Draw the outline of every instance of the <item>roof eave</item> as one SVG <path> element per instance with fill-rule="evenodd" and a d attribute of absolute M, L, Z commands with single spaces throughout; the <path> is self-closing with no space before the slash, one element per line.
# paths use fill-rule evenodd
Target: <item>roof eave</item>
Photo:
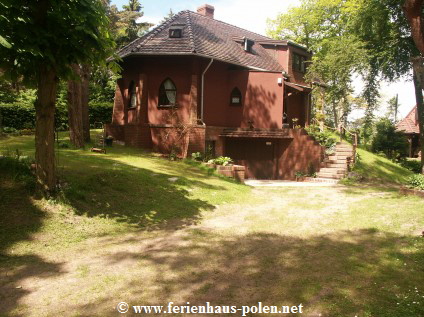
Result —
<path fill-rule="evenodd" d="M 122 56 L 120 56 L 122 60 L 123 59 L 127 57 L 134 56 L 196 56 L 211 59 L 238 66 L 247 68 L 247 69 L 255 71 L 266 72 L 279 73 L 284 70 L 282 66 L 280 70 L 265 69 L 249 65 L 243 65 L 245 64 L 231 62 L 223 59 L 194 52 L 156 52 L 152 53 L 142 52 L 129 52 L 129 53 Z"/>

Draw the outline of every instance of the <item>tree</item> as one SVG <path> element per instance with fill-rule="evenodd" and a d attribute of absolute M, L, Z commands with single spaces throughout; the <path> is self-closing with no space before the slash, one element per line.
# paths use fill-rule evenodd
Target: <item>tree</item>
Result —
<path fill-rule="evenodd" d="M 398 103 L 398 95 L 395 95 L 397 96 L 391 98 L 388 102 L 388 108 L 387 117 L 392 120 L 396 125 L 397 121 L 397 117 L 399 104 Z"/>
<path fill-rule="evenodd" d="M 423 16 L 424 8 L 424 0 L 405 0 L 403 6 L 403 10 L 410 26 L 411 30 L 412 37 L 418 50 L 420 51 L 422 56 L 424 56 L 424 20 Z"/>
<path fill-rule="evenodd" d="M 143 16 L 142 7 L 139 0 L 128 0 L 128 4 L 123 6 L 123 11 L 117 11 L 112 5 L 111 13 L 114 17 L 115 21 L 115 25 L 111 28 L 115 30 L 116 41 L 119 47 L 123 47 L 133 41 L 138 37 L 143 35 L 152 25 L 152 24 L 145 22 L 139 22 L 138 20 Z"/>
<path fill-rule="evenodd" d="M 82 148 L 84 145 L 83 115 L 82 94 L 82 87 L 81 76 L 82 72 L 81 67 L 77 64 L 73 64 L 72 67 L 74 73 L 77 78 L 72 80 L 68 80 L 68 122 L 69 128 L 70 142 L 77 148 Z"/>
<path fill-rule="evenodd" d="M 349 31 L 351 20 L 354 12 L 355 6 L 359 0 L 302 0 L 300 6 L 292 8 L 285 14 L 281 14 L 274 20 L 268 20 L 268 35 L 278 39 L 289 39 L 303 45 L 314 52 L 312 63 L 309 67 L 306 78 L 312 81 L 320 81 L 327 85 L 325 100 L 324 104 L 330 105 L 323 110 L 332 117 L 332 122 L 337 127 L 342 120 L 344 126 L 351 107 L 349 100 L 352 100 L 352 74 L 365 67 L 367 56 L 362 44 L 355 35 Z M 321 96 L 321 88 L 315 87 L 314 94 Z M 321 100 L 316 96 L 315 100 Z"/>
<path fill-rule="evenodd" d="M 424 8 L 424 0 L 405 0 L 403 7 L 404 12 L 411 30 L 412 37 L 418 50 L 422 56 L 415 56 L 410 60 L 413 66 L 415 91 L 417 107 L 418 119 L 420 135 L 421 153 L 421 171 L 424 175 L 424 102 L 423 98 L 424 82 Z"/>
<path fill-rule="evenodd" d="M 55 0 L 40 0 L 36 1 L 16 0 L 3 0 L 0 4 L 0 67 L 10 79 L 15 79 L 23 76 L 26 81 L 33 82 L 37 88 L 36 113 L 36 172 L 38 187 L 43 193 L 54 193 L 56 186 L 56 178 L 54 148 L 54 117 L 57 86 L 60 78 L 68 79 L 72 73 L 72 65 L 92 62 L 105 63 L 105 59 L 111 54 L 114 44 L 108 33 L 108 22 L 103 5 L 98 0 L 71 0 L 67 1 Z"/>
<path fill-rule="evenodd" d="M 396 128 L 392 122 L 387 118 L 384 118 L 376 123 L 376 133 L 373 139 L 371 148 L 373 152 L 377 153 L 381 152 L 385 154 L 387 158 L 392 159 L 399 159 L 407 156 L 408 152 L 408 142 L 404 134 L 400 132 L 396 131 Z"/>
<path fill-rule="evenodd" d="M 419 50 L 423 41 L 423 31 L 422 27 L 423 9 L 423 1 L 397 0 L 368 0 L 363 2 L 356 19 L 354 31 L 357 35 L 364 43 L 367 50 L 372 57 L 369 64 L 371 70 L 377 75 L 386 80 L 392 81 L 413 71 L 413 77 L 418 115 L 418 121 L 420 129 L 421 150 L 424 154 L 424 106 L 422 92 L 424 81 L 420 79 L 424 76 L 423 60 Z M 422 156 L 422 165 L 424 173 L 424 157 Z"/>

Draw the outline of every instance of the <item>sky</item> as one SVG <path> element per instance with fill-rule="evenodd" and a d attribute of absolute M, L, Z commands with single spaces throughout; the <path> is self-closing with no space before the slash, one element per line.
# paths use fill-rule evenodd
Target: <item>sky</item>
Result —
<path fill-rule="evenodd" d="M 184 10 L 196 11 L 198 7 L 206 3 L 215 7 L 215 19 L 223 21 L 254 32 L 264 35 L 266 35 L 266 22 L 267 18 L 274 19 L 278 13 L 285 12 L 291 6 L 295 6 L 299 4 L 300 0 L 172 0 L 139 0 L 143 7 L 144 14 L 142 21 L 153 23 L 159 23 L 169 12 L 171 8 L 174 13 Z M 413 83 L 404 78 L 400 78 L 397 82 L 392 84 L 384 83 L 381 90 L 380 111 L 376 114 L 383 116 L 386 112 L 385 108 L 388 100 L 392 97 L 399 95 L 399 117 L 402 118 L 406 116 L 415 104 L 415 97 Z M 355 93 L 359 94 L 362 88 L 362 82 L 359 80 L 354 80 Z M 121 9 L 122 5 L 128 3 L 128 0 L 112 0 L 111 2 Z M 353 111 L 353 117 L 363 116 L 361 111 Z"/>

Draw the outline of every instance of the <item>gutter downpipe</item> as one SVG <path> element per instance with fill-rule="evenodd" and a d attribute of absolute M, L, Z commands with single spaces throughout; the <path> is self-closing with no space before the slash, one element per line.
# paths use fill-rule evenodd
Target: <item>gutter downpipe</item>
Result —
<path fill-rule="evenodd" d="M 205 69 L 202 74 L 201 81 L 201 115 L 200 120 L 203 126 L 204 124 L 205 126 L 204 120 L 203 122 L 204 116 L 204 77 L 205 73 L 206 73 L 213 62 L 214 60 L 212 57 L 209 63 Z"/>

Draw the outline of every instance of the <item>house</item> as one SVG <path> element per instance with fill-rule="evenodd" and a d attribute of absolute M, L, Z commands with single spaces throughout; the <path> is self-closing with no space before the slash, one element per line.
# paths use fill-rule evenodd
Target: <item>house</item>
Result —
<path fill-rule="evenodd" d="M 304 76 L 311 53 L 301 46 L 286 40 L 275 40 L 214 19 L 214 7 L 206 4 L 198 8 L 197 12 L 187 11 L 180 12 L 148 33 L 121 49 L 118 54 L 122 59 L 122 77 L 117 82 L 112 122 L 107 127 L 107 133 L 129 145 L 142 147 L 165 153 L 173 152 L 183 157 L 198 152 L 228 156 L 246 167 L 246 177 L 260 179 L 294 179 L 296 171 L 306 171 L 312 167 L 318 170 L 323 153 L 322 148 L 300 128 L 309 123 L 311 111 L 311 88 L 305 81 Z"/>
<path fill-rule="evenodd" d="M 418 118 L 417 107 L 415 106 L 408 114 L 407 116 L 396 124 L 396 130 L 401 132 L 405 134 L 408 140 L 409 146 L 409 157 L 419 157 L 420 148 L 419 131 Z"/>

